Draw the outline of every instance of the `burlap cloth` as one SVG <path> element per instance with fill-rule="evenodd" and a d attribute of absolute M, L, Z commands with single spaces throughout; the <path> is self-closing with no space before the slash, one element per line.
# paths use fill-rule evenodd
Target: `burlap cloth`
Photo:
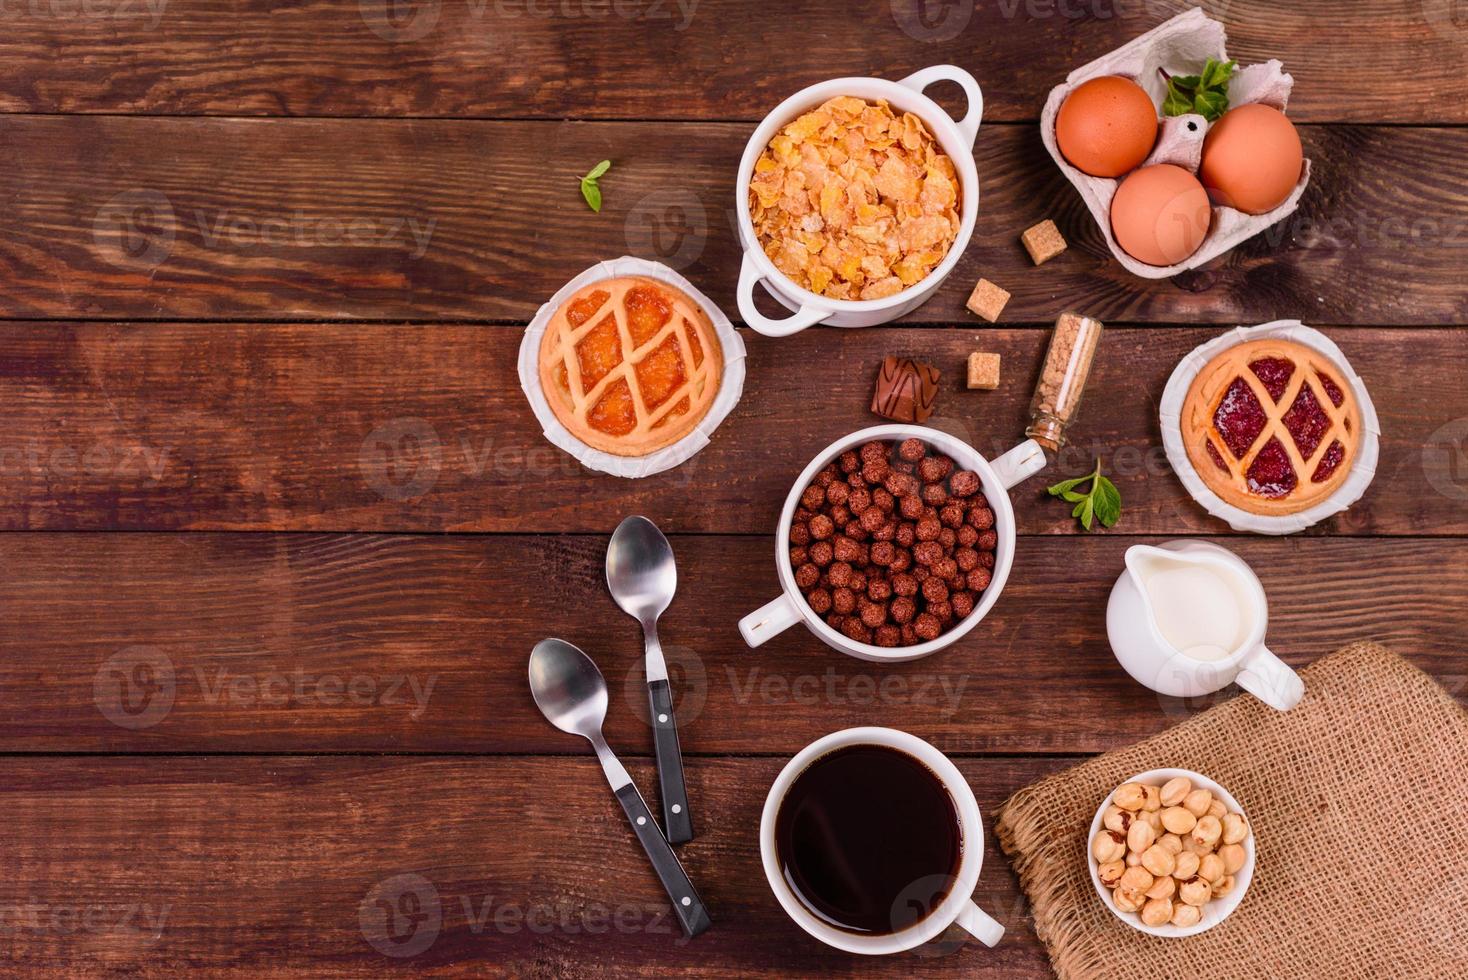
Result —
<path fill-rule="evenodd" d="M 1108 753 L 1016 792 L 999 810 L 997 832 L 1032 906 L 1035 927 L 1060 978 L 1221 978 L 1468 977 L 1468 713 L 1429 677 L 1378 645 L 1362 643 L 1343 648 L 1302 671 L 1307 693 L 1299 707 L 1281 714 L 1248 695 L 1236 697 L 1136 746 Z M 1132 774 L 1160 767 L 1190 768 L 1216 779 L 1241 802 L 1256 834 L 1257 870 L 1242 903 L 1228 919 L 1205 933 L 1185 938 L 1149 937 L 1118 920 L 1096 894 L 1089 876 L 1086 835 L 1097 808 L 1108 792 Z"/>

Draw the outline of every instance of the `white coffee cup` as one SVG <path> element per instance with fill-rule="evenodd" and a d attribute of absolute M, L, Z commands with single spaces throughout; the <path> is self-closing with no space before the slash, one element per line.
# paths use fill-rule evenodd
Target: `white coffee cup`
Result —
<path fill-rule="evenodd" d="M 881 663 L 897 663 L 919 659 L 941 650 L 966 635 L 984 618 L 997 600 L 1005 584 L 1013 562 L 1016 539 L 1014 516 L 1008 490 L 1046 467 L 1045 453 L 1038 443 L 1029 439 L 990 462 L 960 438 L 933 428 L 909 424 L 886 424 L 860 430 L 832 443 L 820 452 L 795 480 L 784 504 L 775 536 L 777 573 L 783 594 L 740 620 L 739 629 L 747 645 L 755 648 L 799 622 L 833 648 L 856 658 Z M 789 558 L 790 549 L 789 530 L 803 492 L 821 469 L 845 452 L 871 441 L 898 442 L 914 437 L 952 458 L 959 468 L 975 472 L 994 515 L 997 543 L 991 580 L 971 613 L 935 639 L 910 646 L 884 647 L 854 641 L 830 626 L 808 605 L 795 581 Z"/>
<path fill-rule="evenodd" d="M 1136 545 L 1126 551 L 1126 568 L 1112 590 L 1107 611 L 1107 632 L 1114 655 L 1131 676 L 1145 686 L 1161 694 L 1182 698 L 1203 696 L 1235 683 L 1281 712 L 1296 706 L 1304 695 L 1304 684 L 1298 675 L 1266 647 L 1264 640 L 1268 617 L 1267 597 L 1255 573 L 1241 558 L 1217 544 L 1195 540 L 1177 540 L 1158 546 Z M 1144 581 L 1150 561 L 1212 569 L 1227 579 L 1237 595 L 1242 617 L 1239 640 L 1213 659 L 1198 659 L 1178 649 L 1163 635 Z"/>
<path fill-rule="evenodd" d="M 763 867 L 775 896 L 790 917 L 809 934 L 833 947 L 858 954 L 879 955 L 905 951 L 931 941 L 955 923 L 992 948 L 1003 936 L 1005 927 L 974 905 L 971 897 L 978 883 L 984 848 L 983 825 L 975 796 L 960 772 L 948 758 L 925 741 L 902 731 L 878 727 L 860 727 L 837 731 L 815 741 L 794 756 L 777 777 L 768 794 L 761 819 L 760 844 Z M 783 879 L 775 837 L 779 806 L 796 778 L 814 762 L 835 750 L 854 745 L 877 745 L 895 749 L 918 760 L 937 776 L 950 794 L 958 814 L 963 845 L 962 856 L 954 882 L 936 908 L 925 917 L 897 932 L 881 935 L 865 935 L 842 931 L 821 920 L 803 905 Z"/>

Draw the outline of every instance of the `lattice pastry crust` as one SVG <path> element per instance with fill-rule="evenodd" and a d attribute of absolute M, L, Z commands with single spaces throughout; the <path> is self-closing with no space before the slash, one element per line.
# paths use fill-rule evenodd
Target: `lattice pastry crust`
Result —
<path fill-rule="evenodd" d="M 1273 516 L 1300 512 L 1324 500 L 1341 486 L 1354 464 L 1361 439 L 1360 408 L 1343 371 L 1315 349 L 1284 339 L 1261 339 L 1224 350 L 1204 366 L 1191 385 L 1181 413 L 1181 429 L 1188 456 L 1199 477 L 1225 502 L 1253 513 Z"/>
<path fill-rule="evenodd" d="M 565 301 L 548 322 L 539 354 L 539 380 L 554 414 L 575 437 L 593 448 L 619 456 L 644 456 L 674 443 L 691 432 L 706 413 L 717 395 L 722 378 L 723 352 L 714 325 L 702 308 L 682 291 L 666 283 L 646 277 L 623 276 L 588 284 Z"/>

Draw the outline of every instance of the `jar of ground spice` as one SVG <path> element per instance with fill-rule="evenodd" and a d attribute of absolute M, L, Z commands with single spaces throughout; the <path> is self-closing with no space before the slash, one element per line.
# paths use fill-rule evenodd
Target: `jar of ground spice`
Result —
<path fill-rule="evenodd" d="M 1103 327 L 1100 321 L 1068 312 L 1058 317 L 1031 403 L 1031 422 L 1025 433 L 1053 453 L 1065 444 L 1065 430 L 1076 416 Z"/>

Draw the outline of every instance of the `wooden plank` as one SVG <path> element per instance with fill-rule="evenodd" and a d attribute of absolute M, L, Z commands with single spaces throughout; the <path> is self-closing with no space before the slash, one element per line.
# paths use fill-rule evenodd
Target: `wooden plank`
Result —
<path fill-rule="evenodd" d="M 498 116 L 552 118 L 755 119 L 799 87 L 833 77 L 868 74 L 897 78 L 929 64 L 949 62 L 970 68 L 985 87 L 986 114 L 990 120 L 1033 120 L 1048 93 L 1068 72 L 1193 5 L 1187 0 L 1000 0 L 996 3 L 854 0 L 835 9 L 819 0 L 783 3 L 777 19 L 757 0 L 476 0 L 403 4 L 380 0 L 330 0 L 284 5 L 258 0 L 101 0 L 86 4 L 14 0 L 5 10 L 7 56 L 0 65 L 0 110 L 14 112 L 106 112 L 233 115 Z M 1292 7 L 1262 0 L 1214 0 L 1201 4 L 1227 25 L 1230 55 L 1247 63 L 1278 57 L 1297 79 L 1291 113 L 1306 121 L 1465 122 L 1468 83 L 1457 69 L 1465 36 L 1447 1 L 1363 0 Z M 739 25 L 737 45 L 728 28 Z"/>
<path fill-rule="evenodd" d="M 887 352 L 923 357 L 945 376 L 936 423 L 994 457 L 1020 440 L 1048 332 L 1034 329 L 810 331 L 780 342 L 748 334 L 748 379 L 742 403 L 704 451 L 679 469 L 640 481 L 589 472 L 544 440 L 518 384 L 515 363 L 521 331 L 497 327 L 201 324 L 108 325 L 0 323 L 6 365 L 0 377 L 0 527 L 15 529 L 133 529 L 607 531 L 628 513 L 646 512 L 674 532 L 768 533 L 791 483 L 811 456 L 850 431 L 882 421 L 868 411 L 875 366 Z M 1359 504 L 1311 533 L 1468 534 L 1468 480 L 1458 463 L 1468 396 L 1455 374 L 1432 366 L 1462 363 L 1468 355 L 1468 332 L 1445 330 L 1361 329 L 1332 332 L 1373 391 L 1385 435 L 1375 484 Z M 1177 361 L 1215 329 L 1108 329 L 1090 391 L 1068 447 L 1043 475 L 1021 486 L 1014 496 L 1021 533 L 1076 533 L 1075 521 L 1043 493 L 1047 483 L 1088 471 L 1099 456 L 1124 494 L 1123 530 L 1138 534 L 1225 533 L 1229 530 L 1192 501 L 1167 466 L 1156 424 L 1156 401 Z M 1001 353 L 1004 385 L 995 393 L 963 390 L 963 364 L 973 348 Z"/>
<path fill-rule="evenodd" d="M 525 663 L 535 641 L 552 634 L 582 645 L 601 664 L 611 691 L 608 737 L 622 752 L 650 753 L 639 632 L 604 593 L 605 536 L 123 535 L 8 534 L 0 537 L 0 604 L 9 626 L 0 637 L 0 700 L 15 707 L 0 718 L 0 739 L 10 751 L 201 752 L 569 752 L 578 747 L 539 716 L 526 688 Z M 1156 696 L 1130 679 L 1111 657 L 1104 612 L 1126 548 L 1142 538 L 1100 534 L 1088 539 L 1022 538 L 1009 584 L 988 619 L 956 646 L 922 662 L 880 668 L 838 654 L 798 627 L 751 652 L 736 632 L 736 619 L 774 596 L 778 589 L 769 541 L 754 537 L 675 537 L 680 591 L 660 630 L 674 673 L 684 750 L 690 754 L 791 752 L 829 730 L 860 724 L 896 724 L 957 752 L 1091 753 L 1133 743 L 1236 693 L 1186 702 Z M 1378 639 L 1408 657 L 1468 703 L 1459 639 L 1468 627 L 1468 565 L 1459 539 L 1246 539 L 1228 543 L 1258 571 L 1271 599 L 1270 644 L 1297 667 L 1357 639 Z"/>
<path fill-rule="evenodd" d="M 6 118 L 0 140 L 0 200 L 6 201 L 9 232 L 0 239 L 0 318 L 489 320 L 523 323 L 568 278 L 597 261 L 628 253 L 667 259 L 730 311 L 739 258 L 731 216 L 735 165 L 751 127 L 746 124 L 156 119 L 75 116 Z M 1110 255 L 1093 220 L 1040 145 L 1031 126 L 997 125 L 983 129 L 977 149 L 983 199 L 974 239 L 945 289 L 911 316 L 915 322 L 974 323 L 962 304 L 979 274 L 1013 292 L 1009 322 L 1051 322 L 1060 308 L 1075 307 L 1110 321 L 1240 323 L 1294 313 L 1325 324 L 1447 324 L 1468 320 L 1468 302 L 1460 283 L 1468 213 L 1468 131 L 1385 127 L 1303 127 L 1317 176 L 1298 214 L 1208 266 L 1170 281 L 1143 281 L 1126 274 Z M 1017 242 L 1020 231 L 1045 217 L 1055 217 L 1072 245 L 1067 253 L 1036 270 Z M 574 178 L 603 157 L 614 160 L 599 216 L 581 202 Z"/>
<path fill-rule="evenodd" d="M 592 757 L 575 758 L 369 759 L 347 757 L 4 760 L 0 765 L 10 825 L 0 907 L 6 914 L 0 958 L 13 971 L 172 973 L 186 969 L 233 975 L 290 972 L 337 977 L 400 975 L 406 969 L 438 975 L 638 977 L 655 961 L 660 971 L 712 976 L 864 975 L 892 964 L 830 950 L 799 930 L 780 909 L 761 871 L 757 831 L 765 793 L 784 761 L 780 759 L 692 760 L 687 772 L 691 797 L 699 806 L 697 836 L 679 854 L 715 921 L 696 941 L 683 940 L 662 892 Z M 1011 792 L 1076 760 L 958 760 L 985 814 L 986 856 L 975 900 L 1008 927 L 1004 941 L 992 951 L 954 932 L 902 960 L 905 974 L 924 977 L 1046 975 L 1047 965 L 1016 882 L 993 836 L 992 812 Z M 379 905 L 406 892 L 422 900 L 391 935 Z M 650 801 L 657 782 L 647 762 L 628 766 Z"/>

